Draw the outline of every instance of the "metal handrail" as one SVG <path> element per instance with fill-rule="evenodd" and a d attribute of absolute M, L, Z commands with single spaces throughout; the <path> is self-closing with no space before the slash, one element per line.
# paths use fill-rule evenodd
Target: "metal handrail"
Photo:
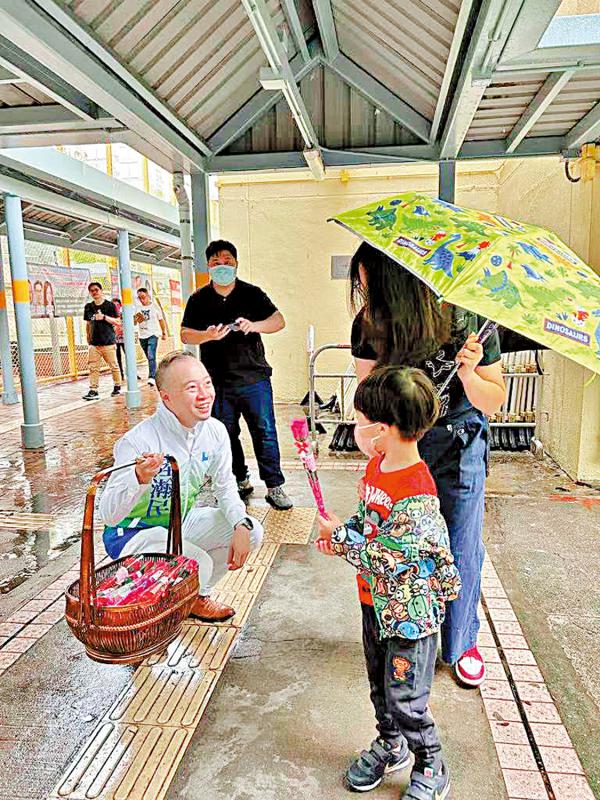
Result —
<path fill-rule="evenodd" d="M 315 379 L 323 377 L 337 377 L 326 373 L 320 374 L 316 372 L 315 364 L 318 357 L 321 353 L 327 350 L 351 350 L 351 344 L 335 344 L 331 343 L 320 346 L 310 354 L 308 370 L 309 372 L 309 413 L 310 433 L 313 444 L 317 444 L 316 419 L 315 386 Z M 345 377 L 350 377 L 345 374 L 341 376 L 342 382 Z"/>

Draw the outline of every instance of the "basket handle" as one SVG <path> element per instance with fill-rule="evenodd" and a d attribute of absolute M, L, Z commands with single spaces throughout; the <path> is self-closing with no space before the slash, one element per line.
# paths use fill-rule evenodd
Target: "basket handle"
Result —
<path fill-rule="evenodd" d="M 82 530 L 80 576 L 80 608 L 84 624 L 91 625 L 96 591 L 94 541 L 93 533 L 94 523 L 94 508 L 97 489 L 102 480 L 117 471 L 136 466 L 137 460 L 125 464 L 108 468 L 100 471 L 93 476 L 86 494 L 83 525 Z M 174 456 L 165 456 L 172 468 L 172 482 L 171 505 L 166 553 L 172 552 L 176 555 L 181 555 L 182 549 L 181 504 L 179 466 Z"/>

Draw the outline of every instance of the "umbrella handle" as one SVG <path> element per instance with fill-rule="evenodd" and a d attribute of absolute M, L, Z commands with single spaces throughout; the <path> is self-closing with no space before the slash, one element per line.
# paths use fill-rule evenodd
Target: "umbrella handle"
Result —
<path fill-rule="evenodd" d="M 477 334 L 477 341 L 483 345 L 492 334 L 498 328 L 498 324 L 490 320 L 486 320 L 480 329 Z M 442 397 L 441 396 L 457 373 L 460 365 L 456 364 L 443 383 L 437 390 L 438 397 Z"/>

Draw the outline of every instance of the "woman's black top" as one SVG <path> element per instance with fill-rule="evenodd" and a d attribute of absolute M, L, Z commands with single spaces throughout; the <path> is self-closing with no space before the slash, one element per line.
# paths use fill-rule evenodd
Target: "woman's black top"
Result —
<path fill-rule="evenodd" d="M 444 345 L 421 363 L 408 365 L 417 367 L 423 370 L 437 387 L 441 386 L 454 366 L 457 352 L 471 332 L 478 332 L 485 320 L 470 312 L 456 308 L 455 313 L 454 329 L 460 332 L 454 340 Z M 456 375 L 452 380 L 440 399 L 441 409 L 437 425 L 457 422 L 466 417 L 474 409 L 466 395 L 460 378 Z M 352 325 L 351 339 L 352 355 L 358 359 L 377 360 L 378 356 L 375 348 L 376 342 L 371 342 L 363 332 L 363 310 L 356 315 Z M 484 354 L 480 366 L 490 365 L 500 360 L 501 354 L 498 334 L 494 332 L 484 344 Z"/>

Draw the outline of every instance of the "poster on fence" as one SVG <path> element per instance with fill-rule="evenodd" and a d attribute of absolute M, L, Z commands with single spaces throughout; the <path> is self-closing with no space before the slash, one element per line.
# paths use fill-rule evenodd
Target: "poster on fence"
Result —
<path fill-rule="evenodd" d="M 90 281 L 90 270 L 86 268 L 72 268 L 34 264 L 28 264 L 29 280 L 29 296 L 31 307 L 31 317 L 36 318 L 43 318 L 77 316 L 81 315 L 84 305 L 89 300 L 87 287 Z"/>
<path fill-rule="evenodd" d="M 105 295 L 110 295 L 110 299 L 115 297 L 120 298 L 120 290 L 118 274 L 116 269 L 111 270 L 106 262 L 90 262 L 87 266 L 90 271 L 92 281 L 98 281 L 102 285 Z"/>

